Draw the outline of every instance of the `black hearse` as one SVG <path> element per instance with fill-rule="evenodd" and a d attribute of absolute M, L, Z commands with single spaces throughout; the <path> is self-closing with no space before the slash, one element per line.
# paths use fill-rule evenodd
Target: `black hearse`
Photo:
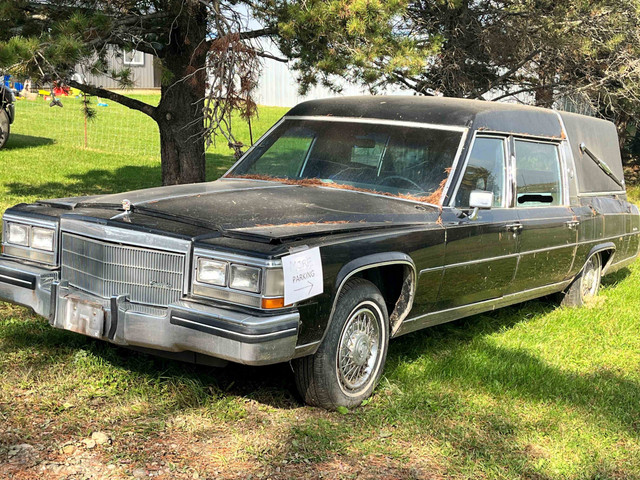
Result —
<path fill-rule="evenodd" d="M 637 208 L 627 201 L 615 125 L 605 121 L 551 110 L 487 102 L 421 97 L 355 97 L 306 102 L 292 109 L 218 181 L 99 196 L 41 201 L 8 209 L 3 218 L 3 252 L 0 262 L 0 298 L 31 307 L 55 326 L 127 346 L 179 353 L 193 361 L 206 362 L 215 358 L 256 365 L 292 361 L 299 390 L 306 402 L 328 408 L 353 407 L 371 394 L 382 372 L 390 339 L 429 326 L 549 294 L 560 293 L 566 305 L 579 305 L 597 293 L 601 276 L 631 263 L 638 253 L 640 219 Z"/>

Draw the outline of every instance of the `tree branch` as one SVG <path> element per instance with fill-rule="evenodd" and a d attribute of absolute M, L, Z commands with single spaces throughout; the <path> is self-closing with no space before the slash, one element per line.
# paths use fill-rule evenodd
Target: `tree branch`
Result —
<path fill-rule="evenodd" d="M 240 39 L 245 40 L 250 39 L 254 39 L 262 37 L 275 35 L 277 33 L 274 29 L 270 28 L 262 28 L 264 29 L 259 29 L 251 31 L 241 32 L 238 34 Z"/>
<path fill-rule="evenodd" d="M 478 99 L 482 98 L 482 96 L 501 84 L 503 80 L 507 79 L 523 67 L 527 63 L 534 58 L 537 54 L 541 52 L 541 49 L 536 49 L 529 54 L 525 58 L 512 68 L 507 71 L 498 77 L 485 88 L 481 92 L 476 90 L 470 95 L 466 98 L 473 98 Z"/>
<path fill-rule="evenodd" d="M 256 52 L 256 55 L 260 57 L 274 60 L 283 63 L 288 63 L 288 59 L 286 58 L 278 57 L 269 53 L 262 51 L 260 52 Z"/>
<path fill-rule="evenodd" d="M 136 99 L 131 98 L 121 94 L 108 90 L 90 85 L 77 82 L 73 80 L 67 80 L 66 83 L 70 86 L 78 89 L 90 95 L 106 98 L 123 105 L 131 109 L 144 113 L 155 120 L 157 109 L 151 105 Z"/>

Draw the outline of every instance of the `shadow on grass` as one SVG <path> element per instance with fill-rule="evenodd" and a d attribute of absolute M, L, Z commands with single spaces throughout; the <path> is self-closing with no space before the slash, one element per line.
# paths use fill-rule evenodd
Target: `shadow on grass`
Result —
<path fill-rule="evenodd" d="M 29 148 L 50 145 L 54 144 L 54 140 L 51 138 L 42 137 L 11 133 L 7 142 L 3 150 L 14 150 L 24 148 Z"/>
<path fill-rule="evenodd" d="M 494 345 L 490 338 L 492 332 L 510 328 L 526 319 L 528 315 L 550 312 L 554 306 L 542 301 L 531 301 L 521 305 L 416 332 L 392 342 L 385 376 L 372 403 L 343 417 L 338 416 L 322 421 L 312 418 L 290 429 L 287 439 L 273 458 L 295 462 L 307 459 L 322 466 L 347 459 L 354 439 L 361 442 L 361 448 L 373 455 L 410 460 L 402 442 L 446 445 L 448 450 L 446 464 L 455 471 L 477 468 L 483 475 L 495 468 L 506 474 L 505 478 L 533 478 L 543 480 L 557 477 L 545 475 L 538 466 L 547 459 L 544 447 L 523 443 L 529 432 L 556 432 L 565 427 L 563 416 L 577 410 L 582 419 L 602 432 L 610 432 L 614 437 L 623 431 L 635 438 L 640 438 L 640 385 L 611 370 L 602 369 L 581 375 L 552 366 L 525 350 Z M 627 478 L 618 464 L 608 465 L 604 454 L 601 463 L 584 465 L 589 474 L 581 478 Z M 518 405 L 524 404 L 550 412 L 539 416 L 519 413 Z M 399 445 L 386 440 L 396 429 L 401 433 Z M 438 477 L 437 466 L 442 466 L 442 459 L 430 459 L 437 468 L 431 473 Z M 389 475 L 401 478 L 407 473 L 399 470 Z M 473 405 L 488 400 L 485 406 Z M 469 477 L 478 477 L 474 471 Z"/>
<path fill-rule="evenodd" d="M 2 351 L 6 354 L 25 350 L 37 351 L 38 355 L 28 357 L 29 367 L 36 370 L 66 359 L 82 350 L 87 351 L 104 362 L 120 370 L 124 370 L 143 380 L 142 384 L 157 384 L 165 382 L 174 385 L 184 384 L 193 398 L 184 397 L 185 405 L 176 405 L 177 410 L 187 405 L 192 406 L 201 399 L 212 394 L 248 398 L 279 408 L 289 408 L 301 406 L 294 396 L 294 387 L 289 364 L 282 364 L 260 367 L 252 367 L 231 363 L 225 369 L 191 364 L 131 350 L 78 334 L 50 327 L 46 320 L 27 312 L 25 308 L 14 306 L 3 306 L 0 302 L 0 340 L 4 345 Z"/>
<path fill-rule="evenodd" d="M 39 199 L 44 199 L 116 193 L 153 187 L 161 185 L 161 167 L 159 163 L 157 166 L 125 166 L 113 170 L 103 169 L 94 169 L 87 172 L 67 175 L 68 182 L 49 182 L 35 185 L 29 183 L 15 182 L 6 184 L 9 194 L 20 196 L 34 196 Z M 207 181 L 212 181 L 223 175 L 233 163 L 233 157 L 216 154 L 207 154 Z"/>
<path fill-rule="evenodd" d="M 616 285 L 627 278 L 631 273 L 630 269 L 625 267 L 617 271 L 603 277 L 602 278 L 601 283 L 603 287 L 610 287 Z"/>
<path fill-rule="evenodd" d="M 356 451 L 382 463 L 374 468 L 390 478 L 421 478 L 424 473 L 407 467 L 409 452 L 402 446 L 416 439 L 447 442 L 454 468 L 498 468 L 523 478 L 547 479 L 535 465 L 543 456 L 534 446 L 522 444 L 521 430 L 557 431 L 561 417 L 521 418 L 506 405 L 510 400 L 556 408 L 579 409 L 585 420 L 613 433 L 623 430 L 635 437 L 640 437 L 640 385 L 604 368 L 587 374 L 578 374 L 552 366 L 523 349 L 496 346 L 489 337 L 491 333 L 511 328 L 531 317 L 549 313 L 556 306 L 542 301 L 532 301 L 517 306 L 443 325 L 402 337 L 391 344 L 386 377 L 371 404 L 348 415 L 314 415 L 312 410 L 299 422 L 292 422 L 285 439 L 263 452 L 252 453 L 263 463 L 270 465 L 284 461 L 314 474 L 342 466 L 351 470 L 364 467 L 349 456 L 357 441 Z M 248 398 L 279 409 L 300 408 L 289 366 L 249 367 L 231 364 L 225 370 L 196 366 L 130 351 L 74 334 L 53 329 L 43 320 L 21 313 L 21 309 L 10 316 L 24 315 L 24 321 L 8 321 L 0 311 L 0 337 L 4 354 L 35 349 L 40 355 L 28 357 L 28 368 L 36 370 L 88 352 L 101 362 L 129 375 L 144 385 L 160 386 L 159 391 L 181 391 L 179 401 L 153 407 L 144 416 L 155 422 L 190 408 L 203 410 L 229 407 L 222 421 L 233 421 L 233 409 L 244 408 L 236 399 Z M 493 403 L 487 408 L 469 408 L 469 398 L 491 398 Z M 615 476 L 622 472 L 601 464 L 593 475 Z M 427 465 L 442 466 L 442 458 L 423 459 Z M 400 433 L 399 443 L 385 441 L 397 429 Z M 626 274 L 622 272 L 616 277 L 619 282 Z"/>

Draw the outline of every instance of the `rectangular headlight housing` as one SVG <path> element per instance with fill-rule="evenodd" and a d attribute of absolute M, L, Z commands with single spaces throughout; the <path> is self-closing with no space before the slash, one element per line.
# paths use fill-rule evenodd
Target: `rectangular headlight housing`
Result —
<path fill-rule="evenodd" d="M 29 233 L 30 227 L 26 225 L 10 222 L 12 223 L 8 223 L 7 230 L 7 242 L 16 245 L 25 246 L 29 246 Z"/>
<path fill-rule="evenodd" d="M 243 265 L 231 264 L 230 271 L 230 282 L 229 286 L 233 289 L 256 293 L 260 292 L 261 269 L 259 268 L 245 266 Z"/>
<path fill-rule="evenodd" d="M 227 262 L 220 261 L 203 258 L 198 259 L 197 273 L 196 277 L 197 281 L 211 285 L 226 286 L 227 282 Z"/>
<path fill-rule="evenodd" d="M 54 248 L 54 243 L 55 231 L 52 229 L 37 227 L 32 227 L 31 232 L 31 247 L 35 249 L 46 251 L 53 252 Z"/>
<path fill-rule="evenodd" d="M 3 215 L 2 255 L 22 259 L 53 266 L 57 264 L 57 247 L 58 225 L 55 219 L 48 220 L 40 217 L 20 216 L 10 212 Z"/>
<path fill-rule="evenodd" d="M 192 266 L 193 280 L 191 287 L 191 294 L 196 297 L 222 301 L 227 303 L 262 309 L 276 309 L 285 307 L 283 300 L 284 290 L 282 263 L 279 259 L 258 258 L 222 251 L 215 251 L 197 246 L 194 250 L 194 258 Z M 225 272 L 224 282 L 221 272 Z"/>

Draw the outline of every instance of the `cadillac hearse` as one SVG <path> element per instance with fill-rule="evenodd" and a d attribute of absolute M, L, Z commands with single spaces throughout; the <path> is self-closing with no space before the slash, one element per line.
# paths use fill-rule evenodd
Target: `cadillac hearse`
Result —
<path fill-rule="evenodd" d="M 610 122 L 569 113 L 517 105 L 442 98 L 368 96 L 304 102 L 290 110 L 219 180 L 208 183 L 162 187 L 117 194 L 48 200 L 14 206 L 4 213 L 0 275 L 0 298 L 32 308 L 53 326 L 124 346 L 161 352 L 203 364 L 222 360 L 254 365 L 291 362 L 300 394 L 307 403 L 331 409 L 357 406 L 372 393 L 384 367 L 389 340 L 419 329 L 550 294 L 557 294 L 564 305 L 579 306 L 598 293 L 601 276 L 630 264 L 638 255 L 640 219 L 637 207 L 627 201 L 616 128 Z"/>

